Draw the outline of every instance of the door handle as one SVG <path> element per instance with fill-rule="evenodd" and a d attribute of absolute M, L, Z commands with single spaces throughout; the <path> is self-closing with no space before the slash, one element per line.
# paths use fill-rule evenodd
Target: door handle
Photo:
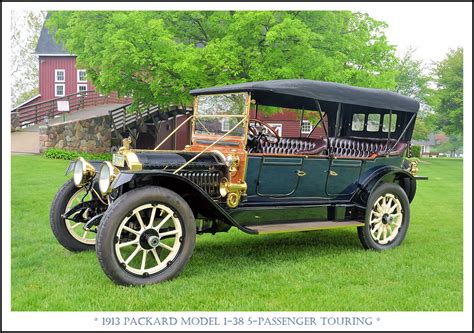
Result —
<path fill-rule="evenodd" d="M 306 175 L 306 173 L 305 172 L 301 170 L 297 170 L 297 176 L 301 177 Z"/>
<path fill-rule="evenodd" d="M 331 170 L 329 170 L 330 177 L 331 176 L 337 176 L 338 175 L 335 171 Z"/>

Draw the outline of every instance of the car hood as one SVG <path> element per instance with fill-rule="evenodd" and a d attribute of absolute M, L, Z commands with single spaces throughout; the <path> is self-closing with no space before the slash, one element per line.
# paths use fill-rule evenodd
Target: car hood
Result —
<path fill-rule="evenodd" d="M 147 152 L 139 151 L 135 151 L 136 156 L 142 165 L 142 169 L 168 169 L 172 170 L 180 167 L 200 153 L 198 152 L 171 152 L 151 151 Z M 225 166 L 224 162 L 219 154 L 212 152 L 205 152 L 200 155 L 191 162 L 185 169 L 199 169 L 208 168 L 211 166 L 219 166 L 223 167 Z"/>

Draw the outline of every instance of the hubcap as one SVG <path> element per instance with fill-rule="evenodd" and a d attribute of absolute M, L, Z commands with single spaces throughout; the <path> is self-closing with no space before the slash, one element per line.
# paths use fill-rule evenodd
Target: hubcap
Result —
<path fill-rule="evenodd" d="M 117 230 L 116 237 L 115 252 L 118 259 L 124 269 L 134 274 L 145 276 L 157 273 L 164 269 L 171 264 L 176 257 L 179 251 L 183 234 L 179 218 L 171 208 L 162 204 L 145 204 L 134 209 L 129 216 L 125 217 L 120 224 Z"/>
<path fill-rule="evenodd" d="M 147 229 L 141 233 L 139 243 L 142 248 L 149 250 L 158 246 L 160 242 L 160 238 L 157 230 L 150 228 L 151 229 Z"/>
<path fill-rule="evenodd" d="M 152 247 L 152 248 L 156 248 L 159 245 L 160 241 L 159 237 L 155 236 L 151 236 L 149 237 L 148 237 L 147 241 L 148 245 Z"/>
<path fill-rule="evenodd" d="M 382 245 L 385 245 L 393 241 L 399 232 L 403 219 L 403 214 L 401 202 L 396 196 L 390 193 L 388 193 L 383 196 L 380 196 L 375 202 L 371 210 L 369 223 L 370 231 L 373 240 Z"/>
<path fill-rule="evenodd" d="M 84 230 L 83 227 L 85 224 L 85 222 L 77 222 L 67 219 L 66 218 L 65 223 L 67 228 L 72 237 L 82 243 L 87 244 L 94 245 L 95 243 L 96 233 L 91 231 Z M 72 208 L 80 203 L 85 194 L 84 188 L 81 188 L 75 193 L 71 196 L 66 206 L 65 212 L 67 212 Z M 92 198 L 90 193 L 82 200 L 86 201 Z M 89 212 L 87 209 L 83 214 L 84 219 L 88 217 Z M 78 213 L 72 216 L 77 216 Z M 95 226 L 91 229 L 97 228 Z"/>

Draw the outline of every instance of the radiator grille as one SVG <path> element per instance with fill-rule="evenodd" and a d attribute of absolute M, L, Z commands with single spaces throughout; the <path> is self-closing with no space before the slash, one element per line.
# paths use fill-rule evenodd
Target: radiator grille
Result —
<path fill-rule="evenodd" d="M 180 175 L 190 180 L 200 187 L 212 197 L 217 197 L 221 194 L 219 194 L 220 172 L 213 172 L 191 171 L 184 171 L 177 173 Z"/>

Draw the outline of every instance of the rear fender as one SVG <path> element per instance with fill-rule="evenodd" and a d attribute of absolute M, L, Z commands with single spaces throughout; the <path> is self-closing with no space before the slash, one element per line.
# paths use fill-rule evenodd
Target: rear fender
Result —
<path fill-rule="evenodd" d="M 118 177 L 112 182 L 112 191 L 121 188 L 123 193 L 135 188 L 146 185 L 152 185 L 165 187 L 179 194 L 189 205 L 195 214 L 200 213 L 206 217 L 219 219 L 226 223 L 236 227 L 241 230 L 247 233 L 256 234 L 257 232 L 242 226 L 229 215 L 226 210 L 211 198 L 204 190 L 188 179 L 182 176 L 160 171 L 148 171 L 135 172 L 126 171 L 120 173 Z"/>
<path fill-rule="evenodd" d="M 405 192 L 410 202 L 412 202 L 416 192 L 416 179 L 407 171 L 395 166 L 380 166 L 369 170 L 361 176 L 358 186 L 358 189 L 352 198 L 351 201 L 361 208 L 365 208 L 367 203 L 368 198 L 371 192 L 382 183 L 397 183 Z"/>

